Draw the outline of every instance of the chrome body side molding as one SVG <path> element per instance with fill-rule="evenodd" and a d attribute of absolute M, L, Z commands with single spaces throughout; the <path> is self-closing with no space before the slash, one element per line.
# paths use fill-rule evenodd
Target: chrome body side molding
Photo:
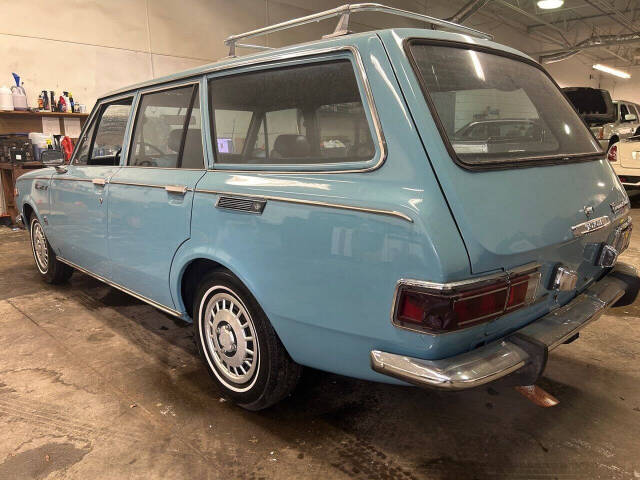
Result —
<path fill-rule="evenodd" d="M 460 390 L 480 386 L 508 375 L 531 364 L 539 364 L 544 368 L 544 361 L 540 358 L 534 358 L 533 350 L 523 348 L 523 342 L 534 342 L 544 352 L 551 351 L 575 335 L 582 329 L 600 317 L 606 309 L 614 304 L 628 291 L 636 289 L 629 279 L 635 280 L 637 274 L 635 268 L 624 264 L 619 264 L 605 277 L 593 284 L 567 304 L 536 320 L 507 337 L 459 355 L 439 360 L 427 360 L 374 350 L 370 354 L 371 367 L 375 371 L 420 386 L 448 390 Z"/>
<path fill-rule="evenodd" d="M 182 313 L 164 305 L 158 303 L 136 292 L 92 272 L 70 261 L 58 256 L 57 259 L 62 262 L 81 272 L 90 276 L 108 285 L 124 292 L 164 312 L 182 319 L 183 317 Z"/>
<path fill-rule="evenodd" d="M 196 188 L 195 192 L 200 193 L 241 198 L 254 199 L 260 201 L 272 201 L 331 208 L 368 213 L 399 218 L 408 222 L 413 223 L 413 219 L 407 215 L 397 211 L 385 210 L 341 204 L 316 201 L 266 195 L 238 194 L 237 193 L 214 190 L 202 189 Z"/>

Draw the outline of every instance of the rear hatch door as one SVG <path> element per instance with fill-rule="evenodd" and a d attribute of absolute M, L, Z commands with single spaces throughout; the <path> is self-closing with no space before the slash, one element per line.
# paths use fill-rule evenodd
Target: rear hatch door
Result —
<path fill-rule="evenodd" d="M 623 220 L 624 212 L 613 212 L 611 208 L 626 200 L 626 196 L 597 142 L 556 85 L 531 62 L 522 61 L 510 51 L 495 54 L 479 44 L 496 45 L 475 38 L 468 48 L 459 41 L 461 36 L 451 34 L 456 43 L 426 40 L 398 42 L 394 37 L 388 40 L 408 54 L 407 62 L 396 60 L 396 67 L 414 120 L 422 137 L 429 159 L 453 214 L 468 252 L 472 274 L 478 274 L 510 269 L 534 262 L 541 265 L 542 281 L 538 294 L 541 304 L 566 303 L 576 292 L 557 293 L 548 291 L 550 276 L 555 266 L 562 264 L 579 273 L 578 291 L 602 274 L 604 269 L 595 265 L 603 243 L 611 240 L 615 226 Z M 460 138 L 472 122 L 488 125 L 499 121 L 520 123 L 502 128 L 498 138 L 477 134 L 475 144 Z M 603 225 L 584 235 L 575 235 L 573 229 L 593 219 L 600 219 Z M 393 47 L 389 47 L 390 56 L 394 57 Z M 402 80 L 403 69 L 407 79 Z"/>

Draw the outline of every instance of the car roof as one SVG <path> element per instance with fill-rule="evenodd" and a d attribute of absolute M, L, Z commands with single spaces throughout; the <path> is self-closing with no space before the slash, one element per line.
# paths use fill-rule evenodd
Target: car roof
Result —
<path fill-rule="evenodd" d="M 393 37 L 403 40 L 409 38 L 429 39 L 454 42 L 471 46 L 479 46 L 491 48 L 513 54 L 529 60 L 534 60 L 520 51 L 492 41 L 479 38 L 464 34 L 419 28 L 399 28 L 393 29 L 376 30 L 330 38 L 312 41 L 247 55 L 232 57 L 227 57 L 215 62 L 154 79 L 127 86 L 110 92 L 98 98 L 98 102 L 113 96 L 135 91 L 142 88 L 158 85 L 207 74 L 222 70 L 237 68 L 251 64 L 285 59 L 302 55 L 306 53 L 312 54 L 319 50 L 344 47 L 352 47 L 360 40 L 382 35 L 385 31 L 391 33 Z"/>

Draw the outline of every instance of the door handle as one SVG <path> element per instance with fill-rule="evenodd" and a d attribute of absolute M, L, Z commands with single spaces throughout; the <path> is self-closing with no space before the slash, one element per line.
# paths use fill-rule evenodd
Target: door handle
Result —
<path fill-rule="evenodd" d="M 94 178 L 93 180 L 92 178 L 92 183 L 97 186 L 105 186 L 106 182 L 106 179 L 102 178 Z"/>
<path fill-rule="evenodd" d="M 53 168 L 55 168 L 56 173 L 61 174 L 67 173 L 68 169 L 68 167 L 64 165 L 57 165 Z"/>
<path fill-rule="evenodd" d="M 167 185 L 163 188 L 169 193 L 177 194 L 181 195 L 185 195 L 188 190 L 187 186 L 181 185 Z"/>

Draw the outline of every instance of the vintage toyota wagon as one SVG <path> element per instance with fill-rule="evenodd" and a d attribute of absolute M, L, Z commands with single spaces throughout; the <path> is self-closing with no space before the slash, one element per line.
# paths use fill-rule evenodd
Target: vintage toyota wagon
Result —
<path fill-rule="evenodd" d="M 447 389 L 465 389 L 503 378 L 512 385 L 533 385 L 544 369 L 549 351 L 576 338 L 579 331 L 630 290 L 636 271 L 615 261 L 630 241 L 629 200 L 596 140 L 543 68 L 524 54 L 496 43 L 469 28 L 439 22 L 460 33 L 408 28 L 332 36 L 321 41 L 235 58 L 116 91 L 101 98 L 93 110 L 69 164 L 27 173 L 18 180 L 18 203 L 30 233 L 36 267 L 48 283 L 65 282 L 76 269 L 194 324 L 194 336 L 207 369 L 225 394 L 247 409 L 266 408 L 293 391 L 303 365 L 361 379 Z M 233 48 L 240 36 L 227 40 Z"/>

